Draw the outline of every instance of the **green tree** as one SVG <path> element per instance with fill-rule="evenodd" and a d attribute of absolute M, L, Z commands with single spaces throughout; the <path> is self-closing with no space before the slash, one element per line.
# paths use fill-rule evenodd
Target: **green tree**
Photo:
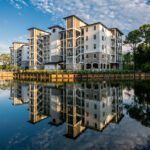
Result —
<path fill-rule="evenodd" d="M 132 50 L 133 50 L 133 54 L 134 66 L 134 70 L 136 70 L 135 54 L 135 52 L 137 49 L 138 44 L 142 41 L 141 38 L 141 32 L 138 30 L 134 30 L 130 32 L 129 32 L 126 38 L 125 43 L 125 44 L 129 44 Z"/>
<path fill-rule="evenodd" d="M 146 49 L 148 49 L 150 45 L 150 24 L 146 24 L 142 25 L 139 29 L 140 29 L 142 39 L 146 46 Z"/>
<path fill-rule="evenodd" d="M 1 54 L 0 57 L 0 61 L 3 65 L 7 65 L 11 63 L 10 62 L 11 58 L 9 54 Z"/>
<path fill-rule="evenodd" d="M 123 69 L 128 70 L 133 69 L 133 55 L 129 52 L 123 55 Z"/>

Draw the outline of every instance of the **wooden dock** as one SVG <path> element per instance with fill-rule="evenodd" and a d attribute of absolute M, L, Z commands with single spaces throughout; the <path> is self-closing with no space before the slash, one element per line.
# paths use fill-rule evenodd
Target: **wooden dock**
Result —
<path fill-rule="evenodd" d="M 4 72 L 0 71 L 0 80 L 13 80 L 14 77 L 13 72 Z"/>
<path fill-rule="evenodd" d="M 99 73 L 93 74 L 95 73 L 86 74 L 68 73 L 59 73 L 41 72 L 29 72 L 31 71 L 25 72 L 8 72 L 4 71 L 6 72 L 0 72 L 0 80 L 11 80 L 15 79 L 16 80 L 33 81 L 56 82 L 73 82 L 78 81 L 101 80 L 137 80 L 150 80 L 150 73 L 146 73 L 140 72 L 133 74 L 135 73 Z"/>
<path fill-rule="evenodd" d="M 14 73 L 14 79 L 17 80 L 21 80 L 36 81 L 42 81 L 46 82 L 44 81 L 55 82 L 73 82 L 75 81 L 75 77 L 74 74 L 60 74 L 44 73 Z"/>
<path fill-rule="evenodd" d="M 45 81 L 52 82 L 70 82 L 90 80 L 135 80 L 149 80 L 150 78 L 150 73 L 135 73 L 135 76 L 134 73 L 110 73 L 88 74 L 83 74 L 65 73 L 51 73 L 45 72 L 40 73 L 36 72 L 21 72 L 17 73 L 17 72 L 13 74 L 15 80 L 20 80 L 37 81 L 42 81 L 47 82 Z"/>

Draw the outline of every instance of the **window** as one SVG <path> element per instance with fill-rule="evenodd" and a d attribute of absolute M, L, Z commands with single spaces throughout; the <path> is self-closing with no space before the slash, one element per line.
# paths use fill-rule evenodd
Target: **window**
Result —
<path fill-rule="evenodd" d="M 95 123 L 95 127 L 97 130 L 97 123 Z"/>
<path fill-rule="evenodd" d="M 86 88 L 87 87 L 89 89 L 91 89 L 91 84 L 87 84 Z"/>
<path fill-rule="evenodd" d="M 86 103 L 86 107 L 89 107 L 89 103 Z"/>
<path fill-rule="evenodd" d="M 86 28 L 86 32 L 88 32 L 88 28 Z"/>
<path fill-rule="evenodd" d="M 82 97 L 84 97 L 84 92 L 82 90 Z"/>
<path fill-rule="evenodd" d="M 95 40 L 96 39 L 96 35 L 97 34 L 93 35 L 93 39 Z"/>
<path fill-rule="evenodd" d="M 94 27 L 94 30 L 96 30 L 96 24 Z"/>
<path fill-rule="evenodd" d="M 104 41 L 104 36 L 102 36 L 102 40 Z"/>
<path fill-rule="evenodd" d="M 104 102 L 102 107 L 104 108 L 105 107 L 105 103 Z"/>
<path fill-rule="evenodd" d="M 104 45 L 102 45 L 102 49 L 104 50 Z"/>
<path fill-rule="evenodd" d="M 93 69 L 98 69 L 98 64 L 96 63 L 93 64 Z"/>
<path fill-rule="evenodd" d="M 97 109 L 97 105 L 95 103 L 94 105 L 94 109 Z"/>
<path fill-rule="evenodd" d="M 94 114 L 94 118 L 96 119 L 97 118 L 97 114 Z"/>
<path fill-rule="evenodd" d="M 56 31 L 55 27 L 52 31 L 54 33 Z"/>
<path fill-rule="evenodd" d="M 107 64 L 107 68 L 109 69 L 109 64 Z"/>
<path fill-rule="evenodd" d="M 86 36 L 86 41 L 88 41 L 88 36 Z"/>
<path fill-rule="evenodd" d="M 88 54 L 87 53 L 86 58 L 88 58 Z"/>
<path fill-rule="evenodd" d="M 94 44 L 94 49 L 96 49 L 96 44 Z"/>
<path fill-rule="evenodd" d="M 94 95 L 94 99 L 97 99 L 97 95 Z"/>
<path fill-rule="evenodd" d="M 82 55 L 82 59 L 84 59 L 84 55 Z"/>
<path fill-rule="evenodd" d="M 94 89 L 98 89 L 98 84 L 95 84 L 94 87 Z"/>
<path fill-rule="evenodd" d="M 84 35 L 84 31 L 85 30 L 81 29 L 81 35 Z"/>
<path fill-rule="evenodd" d="M 94 54 L 94 58 L 98 57 L 96 56 L 98 55 Z"/>
<path fill-rule="evenodd" d="M 86 69 L 91 69 L 91 64 L 86 64 Z"/>
<path fill-rule="evenodd" d="M 88 50 L 88 45 L 86 45 L 86 50 Z"/>

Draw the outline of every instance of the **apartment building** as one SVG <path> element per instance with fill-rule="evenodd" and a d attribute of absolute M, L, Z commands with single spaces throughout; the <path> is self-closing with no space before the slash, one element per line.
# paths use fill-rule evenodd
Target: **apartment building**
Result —
<path fill-rule="evenodd" d="M 122 52 L 122 37 L 123 33 L 117 28 L 109 28 L 100 22 L 97 22 L 92 24 L 88 24 L 78 17 L 74 15 L 68 16 L 64 18 L 66 22 L 66 28 L 57 25 L 49 27 L 47 31 L 34 27 L 29 29 L 29 68 L 32 69 L 59 70 L 57 69 L 76 70 L 102 70 L 121 69 L 122 65 L 122 60 L 121 56 Z"/>
<path fill-rule="evenodd" d="M 62 69 L 64 68 L 63 63 L 64 65 L 64 57 L 63 59 L 65 51 L 64 36 L 64 28 L 60 26 L 56 25 L 58 26 L 53 26 L 49 27 L 50 37 L 50 45 L 49 49 L 50 47 L 49 56 L 49 61 L 44 63 L 45 68 L 43 68 L 47 70 L 53 69 L 51 70 Z"/>
<path fill-rule="evenodd" d="M 28 29 L 29 31 L 29 40 L 28 38 L 29 42 L 29 69 L 43 69 L 44 67 L 44 62 L 50 61 L 49 60 L 49 32 L 47 32 L 43 30 L 36 28 L 32 27 L 34 28 L 30 28 Z"/>
<path fill-rule="evenodd" d="M 110 29 L 106 27 L 106 26 L 99 22 L 98 23 L 90 24 L 89 24 L 86 26 L 82 27 L 84 30 L 84 68 L 85 70 L 92 69 L 104 70 L 117 69 L 121 68 L 121 64 L 122 42 L 121 38 L 122 34 L 121 31 L 116 28 Z"/>
<path fill-rule="evenodd" d="M 81 28 L 82 26 L 86 26 L 88 24 L 76 16 L 72 15 L 74 16 L 69 16 L 64 18 L 66 21 L 66 69 L 69 70 L 79 70 L 83 69 L 84 57 L 84 34 L 82 29 Z"/>
<path fill-rule="evenodd" d="M 13 105 L 18 105 L 29 104 L 29 119 L 30 123 L 34 124 L 39 122 L 50 117 L 50 124 L 55 126 L 62 125 L 64 122 L 66 127 L 66 132 L 65 136 L 72 138 L 77 138 L 81 134 L 88 128 L 90 128 L 98 131 L 102 131 L 111 123 L 119 123 L 123 116 L 123 103 L 122 90 L 122 86 L 116 83 L 111 83 L 103 81 L 99 83 L 92 82 L 88 83 L 76 83 L 60 85 L 56 84 L 50 83 L 44 85 L 40 83 L 35 82 L 29 83 L 20 83 L 16 82 L 12 84 L 11 90 L 10 97 L 13 101 Z"/>
<path fill-rule="evenodd" d="M 20 42 L 13 42 L 11 47 L 10 47 L 11 63 L 13 65 L 15 65 L 21 68 L 22 69 L 27 69 L 29 65 L 29 52 L 28 43 Z"/>

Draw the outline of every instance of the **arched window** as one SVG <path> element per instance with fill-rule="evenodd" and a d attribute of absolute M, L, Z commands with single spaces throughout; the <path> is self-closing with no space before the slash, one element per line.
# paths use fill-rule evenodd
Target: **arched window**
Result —
<path fill-rule="evenodd" d="M 91 64 L 86 64 L 86 69 L 91 69 Z"/>
<path fill-rule="evenodd" d="M 93 69 L 98 69 L 98 64 L 96 63 L 93 64 Z"/>

